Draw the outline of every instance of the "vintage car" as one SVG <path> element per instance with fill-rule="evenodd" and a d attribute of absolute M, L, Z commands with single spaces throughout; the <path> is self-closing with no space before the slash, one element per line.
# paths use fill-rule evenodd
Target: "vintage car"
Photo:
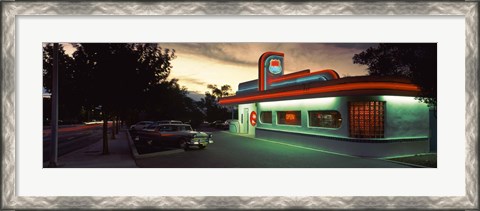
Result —
<path fill-rule="evenodd" d="M 225 121 L 221 120 L 218 120 L 211 123 L 211 127 L 214 127 L 218 129 L 229 129 L 229 125 L 231 121 L 232 121 L 234 120 L 230 119 Z"/>
<path fill-rule="evenodd" d="M 141 130 L 145 128 L 154 123 L 153 121 L 141 121 L 135 124 L 130 126 L 130 130 L 134 131 L 137 130 Z"/>
<path fill-rule="evenodd" d="M 147 127 L 141 131 L 138 131 L 134 139 L 135 142 L 140 143 L 158 146 L 162 146 L 177 147 L 187 150 L 191 147 L 195 146 L 201 149 L 203 149 L 209 144 L 213 143 L 212 135 L 204 132 L 199 132 L 192 129 L 190 125 L 186 124 L 159 124 L 159 125 Z"/>

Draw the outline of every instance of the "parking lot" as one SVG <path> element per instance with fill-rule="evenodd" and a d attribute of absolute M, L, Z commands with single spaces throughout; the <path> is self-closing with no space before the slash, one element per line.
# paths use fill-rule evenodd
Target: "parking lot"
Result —
<path fill-rule="evenodd" d="M 141 145 L 138 149 L 144 153 L 154 153 L 155 156 L 135 160 L 139 167 L 154 168 L 404 168 L 408 166 L 377 159 L 355 157 L 326 151 L 319 148 L 306 147 L 296 143 L 288 144 L 268 140 L 264 140 L 242 135 L 232 134 L 227 131 L 205 128 L 204 130 L 209 130 L 213 135 L 214 143 L 209 145 L 204 149 L 193 149 L 186 151 L 174 149 L 174 153 L 156 153 L 162 151 L 169 151 L 164 148 L 145 148 Z"/>

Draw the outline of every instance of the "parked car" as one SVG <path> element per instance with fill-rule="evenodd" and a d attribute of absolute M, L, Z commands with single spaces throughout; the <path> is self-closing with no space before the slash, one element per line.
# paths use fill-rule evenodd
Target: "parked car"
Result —
<path fill-rule="evenodd" d="M 213 122 L 209 125 L 212 127 L 219 128 L 224 128 L 225 126 L 225 121 L 223 120 L 217 120 Z"/>
<path fill-rule="evenodd" d="M 178 120 L 160 120 L 162 121 L 157 121 L 156 124 L 183 124 L 183 122 Z"/>
<path fill-rule="evenodd" d="M 217 120 L 217 121 L 210 122 L 209 125 L 211 127 L 215 127 L 216 122 L 221 120 Z"/>
<path fill-rule="evenodd" d="M 189 124 L 159 124 L 154 127 L 152 126 L 138 132 L 134 140 L 137 142 L 158 146 L 165 146 L 176 147 L 181 148 L 187 150 L 193 146 L 203 149 L 209 144 L 213 144 L 212 134 L 210 134 L 203 132 L 194 131 Z"/>
<path fill-rule="evenodd" d="M 207 121 L 202 121 L 199 126 L 202 127 L 206 127 L 210 126 L 210 123 Z"/>
<path fill-rule="evenodd" d="M 130 130 L 134 131 L 141 130 L 145 128 L 154 123 L 153 121 L 141 121 L 135 124 L 130 126 Z"/>
<path fill-rule="evenodd" d="M 231 122 L 238 121 L 235 119 L 227 119 L 225 122 L 226 126 L 227 124 L 227 130 Z"/>
<path fill-rule="evenodd" d="M 231 122 L 232 120 L 230 119 L 225 121 L 221 120 L 218 120 L 213 122 L 212 125 L 214 126 L 211 126 L 219 129 L 229 129 L 230 120 Z"/>

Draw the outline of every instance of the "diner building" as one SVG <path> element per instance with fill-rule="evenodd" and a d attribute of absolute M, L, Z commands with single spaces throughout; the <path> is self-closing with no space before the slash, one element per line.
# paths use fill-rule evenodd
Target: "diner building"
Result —
<path fill-rule="evenodd" d="M 406 78 L 370 76 L 340 77 L 336 71 L 330 69 L 318 71 L 303 70 L 284 75 L 284 54 L 279 52 L 266 52 L 260 56 L 258 67 L 258 79 L 244 82 L 238 85 L 238 90 L 234 96 L 224 97 L 219 100 L 220 105 L 233 105 L 238 107 L 238 122 L 231 123 L 230 128 L 231 133 L 249 134 L 257 138 L 316 148 L 337 153 L 366 157 L 376 157 L 395 156 L 428 152 L 429 148 L 428 140 L 429 130 L 429 107 L 415 99 L 420 90 Z"/>

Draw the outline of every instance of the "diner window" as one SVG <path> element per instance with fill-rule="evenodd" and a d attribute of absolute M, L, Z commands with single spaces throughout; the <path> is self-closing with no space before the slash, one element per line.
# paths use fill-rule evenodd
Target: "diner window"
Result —
<path fill-rule="evenodd" d="M 368 102 L 349 102 L 349 128 L 351 137 L 360 138 L 384 138 L 384 123 L 385 105 L 385 101 L 370 101 Z"/>
<path fill-rule="evenodd" d="M 272 111 L 262 111 L 260 114 L 260 119 L 262 123 L 270 123 L 271 125 L 272 121 Z"/>
<path fill-rule="evenodd" d="M 312 127 L 337 128 L 340 128 L 342 120 L 341 115 L 338 111 L 310 111 L 308 112 L 309 116 L 309 126 Z"/>
<path fill-rule="evenodd" d="M 278 124 L 295 125 L 301 125 L 301 112 L 299 111 L 277 111 L 277 122 Z"/>

